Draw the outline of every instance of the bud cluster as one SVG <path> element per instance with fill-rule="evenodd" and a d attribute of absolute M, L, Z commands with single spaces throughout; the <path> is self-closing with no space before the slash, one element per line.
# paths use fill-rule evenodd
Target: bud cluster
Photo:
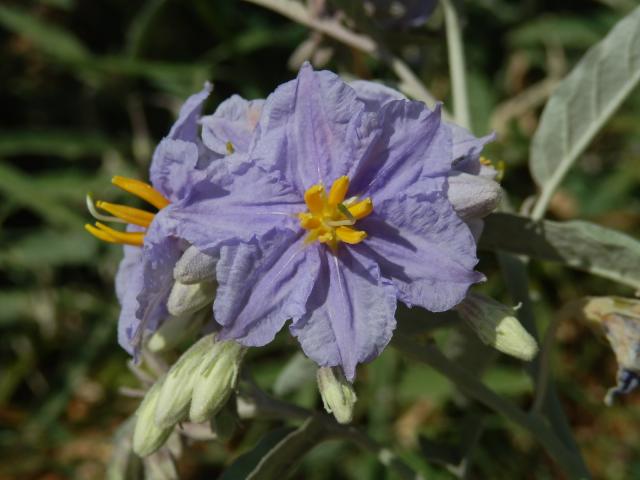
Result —
<path fill-rule="evenodd" d="M 216 334 L 209 334 L 201 339 L 182 355 L 165 376 L 158 380 L 148 392 L 136 413 L 137 420 L 134 435 L 133 449 L 139 456 L 146 456 L 160 448 L 176 424 L 187 419 L 193 422 L 202 422 L 210 419 L 220 411 L 236 386 L 240 365 L 246 349 L 236 342 L 231 340 L 221 341 L 216 338 Z"/>

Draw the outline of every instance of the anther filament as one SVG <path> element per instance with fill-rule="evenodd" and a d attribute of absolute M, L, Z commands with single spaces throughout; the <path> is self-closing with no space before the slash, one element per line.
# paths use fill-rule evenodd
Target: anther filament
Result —
<path fill-rule="evenodd" d="M 132 207 L 101 201 L 94 202 L 90 195 L 87 195 L 87 206 L 92 216 L 98 220 L 136 225 L 145 229 L 149 227 L 155 215 L 147 211 Z M 170 202 L 159 192 L 150 185 L 141 181 L 125 177 L 115 176 L 112 180 L 113 184 L 126 191 L 146 201 L 158 209 L 166 207 Z M 117 243 L 138 246 L 143 246 L 145 231 L 135 232 L 124 232 L 116 230 L 98 221 L 94 225 L 86 224 L 85 229 L 90 233 L 101 240 L 111 243 Z M 107 212 L 112 215 L 103 215 L 97 209 Z"/>

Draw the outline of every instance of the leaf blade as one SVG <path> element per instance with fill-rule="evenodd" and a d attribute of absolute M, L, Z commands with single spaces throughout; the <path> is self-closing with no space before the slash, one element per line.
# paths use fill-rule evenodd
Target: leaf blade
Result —
<path fill-rule="evenodd" d="M 618 23 L 603 40 L 590 49 L 565 80 L 563 80 L 545 107 L 531 145 L 529 165 L 534 181 L 542 191 L 531 217 L 537 220 L 541 218 L 551 197 L 575 161 L 584 151 L 601 128 L 640 81 L 640 6 Z"/>

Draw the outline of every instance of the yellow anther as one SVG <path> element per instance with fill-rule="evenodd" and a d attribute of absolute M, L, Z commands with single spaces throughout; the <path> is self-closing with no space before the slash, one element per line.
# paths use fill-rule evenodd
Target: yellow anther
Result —
<path fill-rule="evenodd" d="M 322 185 L 315 185 L 306 190 L 304 195 L 304 199 L 309 211 L 314 214 L 322 214 L 324 206 L 326 200 L 326 196 L 324 188 Z"/>
<path fill-rule="evenodd" d="M 226 149 L 228 154 L 233 154 L 235 151 L 235 149 L 232 142 L 231 141 L 227 141 L 226 144 Z"/>
<path fill-rule="evenodd" d="M 122 243 L 135 246 L 142 246 L 144 241 L 144 232 L 122 232 L 111 228 L 99 222 L 96 222 L 95 226 L 87 224 L 85 225 L 85 229 L 90 233 L 102 240 L 112 243 Z"/>
<path fill-rule="evenodd" d="M 328 203 L 329 207 L 336 207 L 339 203 L 343 202 L 349 187 L 349 180 L 347 176 L 342 176 L 335 180 L 332 185 L 329 194 L 328 199 Z"/>
<path fill-rule="evenodd" d="M 337 238 L 341 241 L 350 244 L 357 244 L 363 241 L 367 236 L 366 232 L 358 230 L 353 229 L 349 227 L 338 227 L 335 231 Z"/>
<path fill-rule="evenodd" d="M 99 208 L 110 213 L 115 216 L 129 223 L 147 228 L 151 223 L 154 217 L 154 214 L 135 208 L 102 201 L 98 201 L 95 205 Z"/>
<path fill-rule="evenodd" d="M 482 156 L 480 156 L 479 161 L 482 165 L 489 166 L 493 166 L 493 164 L 491 160 L 486 157 Z"/>
<path fill-rule="evenodd" d="M 364 218 L 373 212 L 373 203 L 370 197 L 365 199 L 350 206 L 348 208 L 349 211 L 354 218 L 358 220 Z"/>
<path fill-rule="evenodd" d="M 315 216 L 308 212 L 303 213 L 299 213 L 298 217 L 301 225 L 304 229 L 311 230 L 319 227 L 321 224 L 320 220 Z"/>
<path fill-rule="evenodd" d="M 352 197 L 345 201 L 346 194 L 349 188 L 349 177 L 343 176 L 334 181 L 328 195 L 321 184 L 314 185 L 306 191 L 304 197 L 308 210 L 297 215 L 302 228 L 309 231 L 304 242 L 308 244 L 318 242 L 327 245 L 333 252 L 337 252 L 339 243 L 357 244 L 363 241 L 367 236 L 366 232 L 352 228 L 356 221 L 365 217 L 373 211 L 373 203 L 369 197 L 359 202 L 358 197 Z"/>
<path fill-rule="evenodd" d="M 144 182 L 134 179 L 118 176 L 114 176 L 112 179 L 112 183 L 122 189 L 146 201 L 157 208 L 161 209 L 169 205 L 171 203 L 164 196 L 150 185 Z"/>

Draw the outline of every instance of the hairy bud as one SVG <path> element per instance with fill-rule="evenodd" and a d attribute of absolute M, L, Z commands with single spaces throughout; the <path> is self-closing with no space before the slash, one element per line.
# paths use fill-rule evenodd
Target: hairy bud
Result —
<path fill-rule="evenodd" d="M 180 316 L 195 312 L 201 309 L 207 305 L 213 302 L 217 287 L 217 283 L 207 282 L 203 282 L 192 284 L 186 284 L 176 281 L 173 286 L 167 302 L 167 308 L 170 314 L 176 316 Z"/>
<path fill-rule="evenodd" d="M 318 388 L 323 401 L 325 410 L 329 413 L 332 413 L 337 421 L 342 424 L 346 424 L 351 422 L 353 415 L 354 406 L 357 400 L 357 397 L 352 385 L 346 379 L 343 374 L 341 369 L 337 367 L 322 367 L 317 370 L 317 376 Z"/>
<path fill-rule="evenodd" d="M 536 341 L 522 326 L 515 315 L 515 310 L 483 295 L 471 293 L 456 308 L 461 317 L 473 328 L 482 342 L 504 353 L 528 362 L 538 353 L 538 347 Z"/>
<path fill-rule="evenodd" d="M 216 267 L 217 259 L 201 252 L 195 246 L 190 246 L 178 261 L 174 268 L 174 279 L 184 284 L 191 284 L 203 282 L 216 282 Z"/>
<path fill-rule="evenodd" d="M 163 379 L 159 379 L 151 388 L 147 393 L 135 414 L 135 425 L 133 437 L 133 451 L 138 455 L 143 457 L 149 455 L 159 449 L 165 442 L 173 430 L 173 425 L 168 427 L 161 427 L 156 424 L 155 419 L 155 413 L 158 402 L 160 391 L 163 384 Z"/>

